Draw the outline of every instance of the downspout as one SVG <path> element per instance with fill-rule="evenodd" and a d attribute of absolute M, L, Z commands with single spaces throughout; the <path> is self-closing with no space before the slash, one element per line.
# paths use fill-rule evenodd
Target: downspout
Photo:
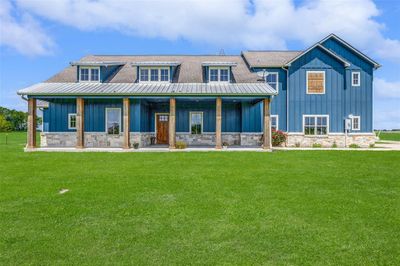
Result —
<path fill-rule="evenodd" d="M 287 114 L 286 112 L 287 127 L 286 132 L 289 133 L 289 89 L 288 91 L 289 85 L 289 76 L 288 69 L 286 69 L 283 65 L 281 68 L 286 71 L 286 90 L 287 94 L 286 96 L 287 106 L 286 110 Z"/>
<path fill-rule="evenodd" d="M 27 99 L 26 96 L 22 95 L 20 96 L 23 100 L 28 101 L 28 97 Z"/>

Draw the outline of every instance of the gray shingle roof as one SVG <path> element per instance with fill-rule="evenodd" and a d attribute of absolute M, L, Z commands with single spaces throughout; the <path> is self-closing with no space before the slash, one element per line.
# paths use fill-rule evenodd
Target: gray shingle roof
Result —
<path fill-rule="evenodd" d="M 241 53 L 245 59 L 250 67 L 281 67 L 285 65 L 289 61 L 297 56 L 303 52 L 301 51 L 245 51 Z"/>
<path fill-rule="evenodd" d="M 242 56 L 211 56 L 207 55 L 201 56 L 179 55 L 130 56 L 104 55 L 90 55 L 82 58 L 79 62 L 98 62 L 109 61 L 126 62 L 126 64 L 121 67 L 117 73 L 107 80 L 107 82 L 114 83 L 126 83 L 135 82 L 137 79 L 137 66 L 131 64 L 138 62 L 155 62 L 159 61 L 166 62 L 180 62 L 174 77 L 174 82 L 183 83 L 203 83 L 204 81 L 202 63 L 205 62 L 218 62 L 219 64 L 222 62 L 226 62 L 230 64 L 234 63 L 236 66 L 232 68 L 233 80 L 237 83 L 251 83 L 264 82 L 256 74 L 251 72 Z M 77 82 L 77 77 L 76 66 L 70 66 L 46 81 L 47 82 Z"/>
<path fill-rule="evenodd" d="M 135 95 L 146 96 L 196 96 L 200 95 L 205 96 L 257 96 L 276 95 L 278 92 L 266 83 L 73 83 L 69 82 L 65 83 L 50 83 L 39 83 L 24 89 L 17 91 L 21 95 L 42 95 L 54 96 L 69 95 L 76 96 L 80 95 L 95 96 L 110 96 L 114 95 L 125 96 Z"/>

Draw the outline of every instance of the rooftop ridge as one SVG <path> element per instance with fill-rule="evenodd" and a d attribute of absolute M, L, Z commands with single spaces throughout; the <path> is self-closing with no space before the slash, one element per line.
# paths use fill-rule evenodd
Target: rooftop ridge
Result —
<path fill-rule="evenodd" d="M 228 54 L 223 55 L 215 54 L 89 54 L 91 55 L 86 55 L 83 57 L 92 56 L 217 56 L 221 57 L 238 56 L 239 58 L 240 54 Z"/>

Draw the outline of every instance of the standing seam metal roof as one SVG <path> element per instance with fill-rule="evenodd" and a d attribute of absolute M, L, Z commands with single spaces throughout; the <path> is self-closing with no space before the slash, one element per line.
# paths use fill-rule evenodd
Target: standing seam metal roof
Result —
<path fill-rule="evenodd" d="M 102 95 L 106 96 L 119 95 L 139 95 L 143 96 L 170 95 L 168 96 L 193 95 L 243 95 L 249 96 L 256 95 L 260 96 L 267 95 L 276 95 L 278 92 L 266 83 L 179 83 L 167 83 L 163 84 L 157 83 L 74 83 L 39 83 L 29 87 L 18 91 L 19 95 L 40 95 L 44 96 L 71 95 L 95 95 L 99 96 Z"/>

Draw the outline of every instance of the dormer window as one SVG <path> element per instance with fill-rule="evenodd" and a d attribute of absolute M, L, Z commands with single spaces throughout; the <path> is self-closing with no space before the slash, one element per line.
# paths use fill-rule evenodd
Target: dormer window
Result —
<path fill-rule="evenodd" d="M 230 80 L 230 74 L 229 67 L 209 67 L 209 82 L 229 82 Z"/>
<path fill-rule="evenodd" d="M 79 80 L 79 81 L 84 82 L 99 82 L 100 80 L 100 68 L 98 67 L 80 67 Z"/>
<path fill-rule="evenodd" d="M 156 68 L 154 67 L 150 68 L 146 67 L 142 67 L 140 68 L 139 77 L 139 81 L 142 82 L 169 82 L 170 80 L 170 73 L 169 68 Z"/>

